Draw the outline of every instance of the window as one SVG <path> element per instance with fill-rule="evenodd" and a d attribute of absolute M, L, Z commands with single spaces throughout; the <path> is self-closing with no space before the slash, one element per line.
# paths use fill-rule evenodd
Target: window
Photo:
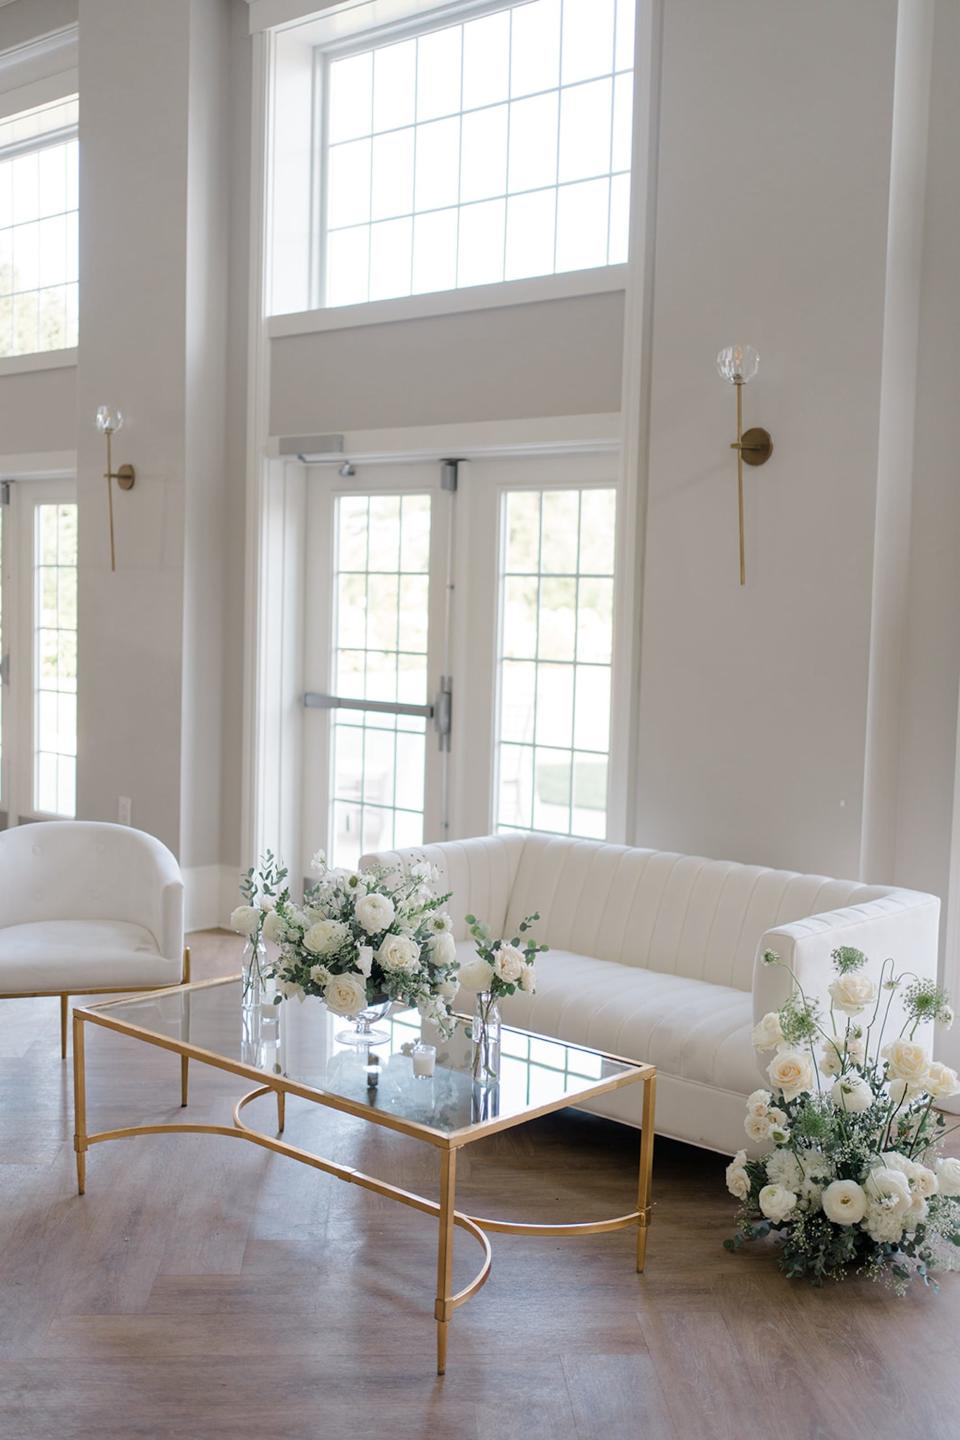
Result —
<path fill-rule="evenodd" d="M 77 504 L 41 503 L 34 508 L 34 765 L 33 808 L 38 813 L 74 817 L 76 802 L 77 615 Z"/>
<path fill-rule="evenodd" d="M 327 54 L 323 61 L 325 106 L 323 157 L 323 303 L 336 306 L 621 263 L 627 258 L 632 116 L 633 27 L 635 0 L 534 0 L 354 53 Z"/>
<path fill-rule="evenodd" d="M 498 830 L 525 829 L 588 837 L 606 837 L 613 614 L 613 593 L 616 490 L 598 487 L 508 491 L 502 498 L 496 746 L 495 820 Z"/>
<path fill-rule="evenodd" d="M 78 204 L 77 96 L 32 109 L 0 121 L 0 357 L 73 347 L 77 344 Z"/>

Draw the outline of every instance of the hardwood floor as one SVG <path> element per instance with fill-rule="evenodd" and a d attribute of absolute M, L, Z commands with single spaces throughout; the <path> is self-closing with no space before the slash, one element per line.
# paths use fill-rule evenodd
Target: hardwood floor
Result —
<path fill-rule="evenodd" d="M 785 1440 L 901 1437 L 907 1431 L 935 1440 L 958 1435 L 956 1329 L 960 1314 L 960 1276 L 946 1276 L 942 1293 L 896 1297 L 863 1281 L 818 1291 L 784 1281 L 768 1248 L 732 1257 L 720 1248 L 734 1209 L 724 1189 L 722 1157 L 658 1140 L 647 1273 L 635 1276 L 630 1232 L 557 1242 L 494 1235 L 494 1266 L 487 1287 L 454 1317 L 446 1378 L 433 1374 L 435 1229 L 427 1218 L 262 1150 L 205 1136 L 155 1136 L 96 1147 L 89 1156 L 87 1195 L 75 1195 L 70 1068 L 59 1060 L 56 1000 L 0 1003 L 0 1437 L 4 1440 L 243 1440 L 267 1436 L 303 1440 L 353 1433 L 395 1440 Z M 462 1151 L 457 1194 L 468 1211 L 560 1219 L 614 1214 L 632 1205 L 639 1137 L 605 1121 L 567 1111 Z M 90 1128 L 181 1117 L 177 1059 L 90 1025 L 86 1030 Z M 287 1137 L 410 1188 L 437 1195 L 437 1157 L 428 1147 L 291 1099 Z M 220 1120 L 244 1082 L 196 1064 L 191 1069 L 191 1118 Z M 195 979 L 230 972 L 239 962 L 236 936 L 192 936 Z M 458 1233 L 455 1278 L 474 1273 L 476 1244 Z"/>

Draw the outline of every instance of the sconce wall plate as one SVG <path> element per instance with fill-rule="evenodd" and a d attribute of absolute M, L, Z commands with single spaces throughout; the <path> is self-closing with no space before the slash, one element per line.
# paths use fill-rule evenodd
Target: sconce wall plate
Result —
<path fill-rule="evenodd" d="M 763 465 L 770 457 L 773 451 L 773 443 L 769 432 L 761 427 L 753 427 L 744 432 L 739 448 L 745 463 L 754 466 Z"/>
<path fill-rule="evenodd" d="M 135 467 L 130 464 L 126 463 L 119 466 L 114 473 L 114 477 L 117 481 L 118 487 L 125 491 L 128 491 L 133 488 L 135 481 Z M 749 463 L 763 463 L 757 461 Z"/>

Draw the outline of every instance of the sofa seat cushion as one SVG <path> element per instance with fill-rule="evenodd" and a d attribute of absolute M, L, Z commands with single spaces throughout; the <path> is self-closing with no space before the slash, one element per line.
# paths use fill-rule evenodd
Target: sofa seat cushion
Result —
<path fill-rule="evenodd" d="M 25 993 L 46 991 L 74 993 L 104 987 L 132 987 L 176 984 L 180 979 L 180 961 L 162 956 L 150 931 L 131 923 L 115 921 L 82 921 L 52 920 L 0 927 L 0 993 Z"/>
<path fill-rule="evenodd" d="M 503 1001 L 504 1021 L 548 1036 L 620 1056 L 653 1063 L 662 1073 L 747 1095 L 762 1084 L 762 1079 L 751 1041 L 752 997 L 749 992 L 677 975 L 656 972 L 560 950 L 551 950 L 537 960 L 537 994 L 517 994 Z"/>

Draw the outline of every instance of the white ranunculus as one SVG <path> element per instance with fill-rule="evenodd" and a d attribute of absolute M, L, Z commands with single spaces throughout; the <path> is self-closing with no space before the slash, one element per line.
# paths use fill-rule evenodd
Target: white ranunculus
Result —
<path fill-rule="evenodd" d="M 946 1197 L 953 1197 L 960 1196 L 960 1159 L 953 1157 L 942 1157 L 938 1163 L 937 1170 L 939 1185 L 939 1192 Z"/>
<path fill-rule="evenodd" d="M 856 1181 L 848 1180 L 835 1180 L 824 1189 L 820 1198 L 823 1210 L 829 1221 L 840 1225 L 856 1225 L 863 1219 L 867 1205 L 867 1197 L 862 1187 Z"/>
<path fill-rule="evenodd" d="M 325 918 L 317 921 L 307 930 L 303 937 L 304 948 L 317 955 L 330 955 L 335 953 L 347 943 L 350 937 L 349 928 L 341 921 Z"/>
<path fill-rule="evenodd" d="M 727 1188 L 736 1198 L 742 1201 L 748 1197 L 750 1190 L 750 1180 L 745 1166 L 746 1162 L 746 1151 L 742 1148 L 734 1157 L 725 1172 Z"/>
<path fill-rule="evenodd" d="M 409 937 L 404 935 L 388 934 L 382 942 L 377 952 L 377 958 L 383 970 L 389 973 L 412 973 L 419 969 L 420 946 Z"/>
<path fill-rule="evenodd" d="M 939 1191 L 939 1182 L 937 1174 L 933 1169 L 915 1161 L 915 1181 L 916 1191 L 924 1200 L 928 1199 Z"/>
<path fill-rule="evenodd" d="M 852 971 L 838 976 L 827 988 L 834 1008 L 850 1015 L 860 1014 L 871 1003 L 876 999 L 876 985 L 870 977 L 858 971 Z"/>
<path fill-rule="evenodd" d="M 387 896 L 375 892 L 363 896 L 356 901 L 355 914 L 357 922 L 363 930 L 372 935 L 386 930 L 393 922 L 396 912 L 393 901 Z"/>
<path fill-rule="evenodd" d="M 887 1044 L 882 1051 L 882 1057 L 888 1061 L 888 1076 L 893 1079 L 901 1079 L 912 1085 L 922 1083 L 930 1063 L 929 1058 L 923 1046 L 913 1041 L 898 1039 Z"/>
<path fill-rule="evenodd" d="M 471 960 L 461 963 L 457 972 L 461 985 L 466 989 L 480 992 L 489 990 L 494 974 L 492 967 L 479 955 L 475 955 Z"/>
<path fill-rule="evenodd" d="M 447 931 L 440 931 L 432 936 L 429 942 L 431 957 L 436 965 L 450 965 L 456 960 L 456 944 L 452 935 Z"/>
<path fill-rule="evenodd" d="M 520 978 L 519 985 L 521 990 L 525 993 L 531 994 L 535 993 L 536 983 L 535 969 L 533 965 L 526 965 Z"/>
<path fill-rule="evenodd" d="M 436 932 L 443 932 L 452 933 L 453 927 L 453 921 L 449 914 L 445 912 L 437 912 L 432 915 L 429 923 L 432 930 Z"/>
<path fill-rule="evenodd" d="M 822 1074 L 830 1076 L 835 1076 L 839 1074 L 842 1067 L 842 1042 L 838 1037 L 826 1041 L 819 1059 L 819 1068 Z"/>
<path fill-rule="evenodd" d="M 865 1078 L 854 1072 L 849 1072 L 835 1082 L 831 1090 L 831 1100 L 835 1108 L 854 1114 L 862 1113 L 869 1109 L 874 1102 L 873 1091 Z"/>
<path fill-rule="evenodd" d="M 494 957 L 494 971 L 497 976 L 506 983 L 516 983 L 520 978 L 525 967 L 525 959 L 522 951 L 510 944 L 503 944 L 496 950 Z"/>
<path fill-rule="evenodd" d="M 776 1149 L 766 1160 L 766 1171 L 769 1182 L 799 1193 L 803 1177 L 803 1171 L 794 1153 L 788 1149 Z"/>
<path fill-rule="evenodd" d="M 780 1224 L 790 1216 L 796 1208 L 798 1196 L 794 1192 L 779 1184 L 769 1184 L 762 1188 L 759 1194 L 759 1206 L 765 1217 L 775 1224 Z"/>
<path fill-rule="evenodd" d="M 310 968 L 309 975 L 312 982 L 321 988 L 325 987 L 331 978 L 331 974 L 327 967 L 321 964 L 316 964 Z"/>
<path fill-rule="evenodd" d="M 770 1123 L 766 1114 L 758 1115 L 748 1114 L 744 1121 L 744 1129 L 749 1139 L 755 1143 L 759 1143 L 769 1138 Z"/>
<path fill-rule="evenodd" d="M 949 1097 L 960 1092 L 960 1082 L 956 1070 L 939 1062 L 934 1061 L 930 1063 L 922 1082 L 923 1087 L 935 1100 Z"/>
<path fill-rule="evenodd" d="M 372 946 L 358 946 L 357 953 L 357 969 L 366 979 L 371 975 L 374 953 Z"/>
<path fill-rule="evenodd" d="M 869 1173 L 865 1182 L 865 1189 L 871 1206 L 878 1206 L 904 1216 L 909 1209 L 912 1198 L 909 1180 L 902 1170 L 893 1168 L 888 1165 L 877 1165 Z"/>
<path fill-rule="evenodd" d="M 812 1060 L 808 1053 L 791 1047 L 784 1047 L 777 1053 L 769 1064 L 767 1072 L 774 1090 L 781 1091 L 787 1101 L 793 1100 L 802 1093 L 813 1089 L 814 1079 Z"/>
<path fill-rule="evenodd" d="M 261 920 L 261 913 L 258 907 L 242 905 L 235 908 L 231 914 L 230 921 L 231 928 L 239 933 L 249 936 L 255 935 L 260 928 Z"/>
<path fill-rule="evenodd" d="M 904 1213 L 887 1207 L 879 1202 L 868 1200 L 862 1227 L 876 1243 L 896 1243 L 902 1238 L 904 1227 Z"/>
<path fill-rule="evenodd" d="M 274 909 L 266 915 L 263 927 L 263 937 L 273 943 L 278 943 L 285 938 L 286 928 L 278 913 Z"/>
<path fill-rule="evenodd" d="M 367 1003 L 366 988 L 363 979 L 357 974 L 348 973 L 331 977 L 324 993 L 324 1001 L 328 1009 L 335 1014 L 353 1017 L 365 1008 Z"/>
<path fill-rule="evenodd" d="M 752 1042 L 755 1048 L 762 1052 L 772 1050 L 784 1042 L 778 1012 L 769 1012 L 752 1029 Z"/>

